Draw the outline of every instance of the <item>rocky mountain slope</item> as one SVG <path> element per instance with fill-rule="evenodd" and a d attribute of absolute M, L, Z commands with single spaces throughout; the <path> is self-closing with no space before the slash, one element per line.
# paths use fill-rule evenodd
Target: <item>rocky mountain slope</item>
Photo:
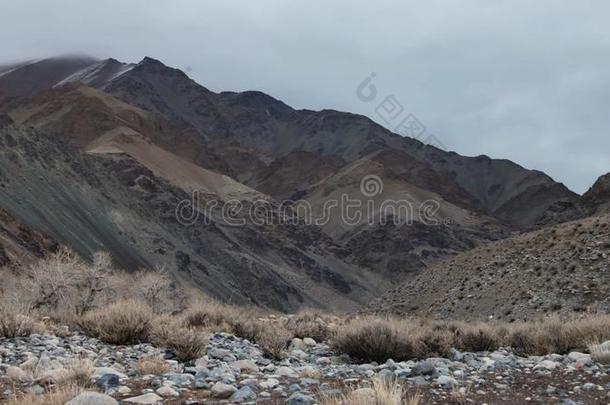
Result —
<path fill-rule="evenodd" d="M 342 112 L 297 110 L 259 91 L 214 93 L 190 79 L 186 74 L 149 57 L 136 64 L 82 57 L 45 59 L 7 67 L 0 71 L 0 112 L 3 116 L 0 158 L 0 207 L 31 230 L 43 234 L 89 258 L 95 250 L 109 250 L 118 264 L 127 269 L 163 264 L 183 281 L 200 287 L 221 299 L 291 310 L 306 306 L 351 309 L 371 299 L 393 283 L 408 280 L 440 260 L 523 229 L 577 217 L 573 209 L 563 209 L 562 215 L 548 214 L 556 207 L 580 207 L 579 197 L 541 172 L 526 169 L 506 160 L 462 156 L 393 134 L 365 117 Z M 220 210 L 196 212 L 200 222 L 186 226 L 176 219 L 176 208 L 192 200 L 194 190 L 201 194 L 200 208 L 210 203 L 241 203 L 240 226 L 228 224 Z M 331 212 L 328 222 L 313 221 L 324 217 L 328 203 L 346 197 L 360 205 L 360 220 L 347 223 L 341 213 Z M 398 212 L 382 208 L 385 201 L 408 201 L 412 211 L 401 221 Z M 379 180 L 380 190 L 373 195 L 363 193 L 362 182 L 369 175 Z M 271 222 L 261 222 L 247 212 L 261 201 Z M 300 213 L 296 221 L 282 223 L 287 199 L 298 202 L 287 211 Z M 303 216 L 300 207 L 310 209 Z"/>
<path fill-rule="evenodd" d="M 295 110 L 278 100 L 259 92 L 215 93 L 193 81 L 181 71 L 166 66 L 156 60 L 147 57 L 137 64 L 124 64 L 111 59 L 103 61 L 79 61 L 86 65 L 79 71 L 71 58 L 64 63 L 71 68 L 63 70 L 65 77 L 57 80 L 54 85 L 58 86 L 71 81 L 80 81 L 105 91 L 128 103 L 163 117 L 174 127 L 189 134 L 188 140 L 198 146 L 204 143 L 219 150 L 229 166 L 224 172 L 242 182 L 259 181 L 261 175 L 271 163 L 278 162 L 293 152 L 309 152 L 319 156 L 350 162 L 371 154 L 381 152 L 383 163 L 395 167 L 395 155 L 400 154 L 412 161 L 410 173 L 428 173 L 419 185 L 438 192 L 447 200 L 455 199 L 473 205 L 481 211 L 517 227 L 531 226 L 549 206 L 558 201 L 574 201 L 578 196 L 542 173 L 525 169 L 509 161 L 491 159 L 484 156 L 471 158 L 448 152 L 393 134 L 365 117 L 331 110 L 319 111 Z M 11 95 L 30 95 L 34 92 L 26 85 L 20 88 L 21 76 L 31 74 L 27 65 L 11 72 L 10 85 L 0 80 L 0 93 Z M 49 64 L 48 72 L 33 74 L 57 79 L 55 59 L 34 64 L 40 70 Z M 302 182 L 294 192 L 300 192 L 314 183 Z M 205 162 L 200 160 L 195 163 L 205 166 Z"/>
<path fill-rule="evenodd" d="M 447 318 L 463 318 L 467 319 L 488 318 L 508 320 L 529 319 L 556 312 L 565 313 L 581 312 L 596 309 L 607 312 L 610 308 L 610 215 L 602 214 L 524 234 L 473 249 L 423 272 L 415 279 L 389 292 L 369 305 L 367 311 L 406 314 L 417 314 Z"/>
<path fill-rule="evenodd" d="M 245 214 L 243 226 L 232 226 L 222 220 L 221 213 L 216 211 L 201 213 L 201 222 L 194 226 L 185 226 L 176 219 L 176 208 L 181 201 L 191 199 L 187 189 L 194 186 L 201 190 L 201 204 L 203 208 L 208 200 L 221 201 L 225 193 L 240 193 L 242 200 L 250 193 L 258 193 L 230 179 L 195 166 L 138 138 L 110 141 L 83 155 L 75 146 L 31 129 L 5 125 L 0 131 L 0 188 L 0 205 L 30 228 L 43 232 L 62 244 L 69 246 L 86 258 L 98 250 L 108 250 L 117 264 L 127 269 L 150 268 L 155 265 L 165 266 L 178 278 L 226 301 L 255 304 L 285 310 L 294 310 L 302 306 L 353 308 L 379 293 L 386 284 L 383 279 L 366 270 L 342 260 L 344 254 L 338 246 L 316 229 L 302 226 L 253 223 Z M 169 169 L 159 166 L 161 162 L 170 163 Z M 204 221 L 204 214 L 209 215 L 209 221 Z"/>

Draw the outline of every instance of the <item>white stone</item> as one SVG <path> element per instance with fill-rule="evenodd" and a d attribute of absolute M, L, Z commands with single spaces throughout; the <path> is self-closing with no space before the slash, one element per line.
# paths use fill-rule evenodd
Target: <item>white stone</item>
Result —
<path fill-rule="evenodd" d="M 149 394 L 146 394 L 135 397 L 130 398 L 123 400 L 125 402 L 146 405 L 159 403 L 163 401 L 163 398 L 156 394 L 152 393 L 147 393 Z"/>
<path fill-rule="evenodd" d="M 220 382 L 218 382 L 212 387 L 211 392 L 212 397 L 221 399 L 225 399 L 228 398 L 237 391 L 237 388 L 232 385 L 225 384 Z"/>
<path fill-rule="evenodd" d="M 314 339 L 310 338 L 304 338 L 303 341 L 304 345 L 310 347 L 316 346 L 317 344 L 317 343 Z"/>
<path fill-rule="evenodd" d="M 180 395 L 177 391 L 172 388 L 168 386 L 163 386 L 156 390 L 157 394 L 161 396 L 166 398 L 173 397 L 177 397 Z"/>
<path fill-rule="evenodd" d="M 295 371 L 292 368 L 284 366 L 283 367 L 279 367 L 275 372 L 278 376 L 287 377 L 293 377 L 297 375 Z"/>
<path fill-rule="evenodd" d="M 80 394 L 71 400 L 65 403 L 65 405 L 118 405 L 118 402 L 110 396 L 94 392 L 87 391 Z"/>

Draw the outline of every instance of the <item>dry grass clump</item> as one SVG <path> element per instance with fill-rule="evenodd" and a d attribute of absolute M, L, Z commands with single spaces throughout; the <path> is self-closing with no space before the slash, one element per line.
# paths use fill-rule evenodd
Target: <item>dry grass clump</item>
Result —
<path fill-rule="evenodd" d="M 142 375 L 161 375 L 171 371 L 171 365 L 163 359 L 158 356 L 147 356 L 139 359 L 137 366 L 138 371 Z"/>
<path fill-rule="evenodd" d="M 41 395 L 31 394 L 20 394 L 15 397 L 8 400 L 5 404 L 8 405 L 63 405 L 84 391 L 85 389 L 77 385 L 65 385 L 67 386 L 62 386 L 57 389 Z"/>
<path fill-rule="evenodd" d="M 565 354 L 571 351 L 586 351 L 591 342 L 599 342 L 610 339 L 610 315 L 592 315 L 579 319 L 564 320 L 557 317 L 552 317 L 537 321 L 524 322 L 510 326 L 504 344 L 511 347 L 518 355 L 543 355 L 552 353 Z"/>
<path fill-rule="evenodd" d="M 501 340 L 506 331 L 502 328 L 492 324 L 488 324 L 480 322 L 474 323 L 461 323 L 457 325 L 455 330 L 454 345 L 457 348 L 464 351 L 475 352 L 490 351 L 497 350 L 501 345 Z"/>
<path fill-rule="evenodd" d="M 87 359 L 81 359 L 73 362 L 68 366 L 67 371 L 67 377 L 63 384 L 65 385 L 67 381 L 71 385 L 77 386 L 82 388 L 86 388 L 92 386 L 91 379 L 95 370 L 94 364 L 91 360 Z"/>
<path fill-rule="evenodd" d="M 234 320 L 241 316 L 242 310 L 235 307 L 226 305 L 213 301 L 203 301 L 199 300 L 185 311 L 183 317 L 185 324 L 191 327 L 198 327 L 203 328 L 212 332 L 231 332 L 233 328 Z"/>
<path fill-rule="evenodd" d="M 264 319 L 254 319 L 243 316 L 238 319 L 234 320 L 233 331 L 236 335 L 242 338 L 247 339 L 259 345 L 266 355 L 278 359 L 285 357 L 286 350 L 290 341 L 294 336 L 292 332 L 283 327 L 280 323 Z"/>
<path fill-rule="evenodd" d="M 341 327 L 333 341 L 334 348 L 355 358 L 365 361 L 385 362 L 388 358 L 398 361 L 408 360 L 415 357 L 416 351 L 413 325 L 406 321 L 374 318 L 364 318 L 352 321 Z"/>
<path fill-rule="evenodd" d="M 358 360 L 384 362 L 388 359 L 399 361 L 429 357 L 446 357 L 452 347 L 462 351 L 474 352 L 495 350 L 501 347 L 510 347 L 519 355 L 526 355 L 566 354 L 572 351 L 586 351 L 591 342 L 602 342 L 610 339 L 610 315 L 591 315 L 578 319 L 561 319 L 557 317 L 551 317 L 541 320 L 510 324 L 495 322 L 486 323 L 480 322 L 471 323 L 461 322 L 421 321 L 389 318 L 385 319 L 371 318 L 356 319 L 345 324 L 338 332 L 332 343 L 336 350 L 350 355 Z"/>
<path fill-rule="evenodd" d="M 311 338 L 319 342 L 324 342 L 332 339 L 336 331 L 333 320 L 328 316 L 316 311 L 310 310 L 303 310 L 291 317 L 285 322 L 285 327 L 293 333 L 294 337 L 301 338 Z"/>
<path fill-rule="evenodd" d="M 415 334 L 413 341 L 415 351 L 414 358 L 439 357 L 448 357 L 454 341 L 454 334 L 450 331 L 443 327 L 435 327 L 428 329 L 424 328 L 422 332 Z"/>
<path fill-rule="evenodd" d="M 209 337 L 208 333 L 202 330 L 183 326 L 176 322 L 169 322 L 156 327 L 152 335 L 152 340 L 155 345 L 165 347 L 172 350 L 175 355 L 177 360 L 184 362 L 196 359 L 203 356 L 207 345 L 209 341 Z"/>
<path fill-rule="evenodd" d="M 149 307 L 141 301 L 131 300 L 124 300 L 109 305 L 103 308 L 93 310 L 86 313 L 77 321 L 79 326 L 83 329 L 86 334 L 97 338 L 107 343 L 118 345 L 125 345 L 136 344 L 149 341 L 151 328 L 152 328 L 153 313 Z"/>
<path fill-rule="evenodd" d="M 396 382 L 384 382 L 378 379 L 373 381 L 373 387 L 356 389 L 352 390 L 340 397 L 323 397 L 319 400 L 321 405 L 418 405 L 420 402 L 420 396 L 407 397 L 403 386 Z"/>
<path fill-rule="evenodd" d="M 44 331 L 44 325 L 37 321 L 33 316 L 30 307 L 25 303 L 21 303 L 17 298 L 4 296 L 0 303 L 0 337 L 11 338 L 28 336 L 34 333 L 40 333 Z"/>

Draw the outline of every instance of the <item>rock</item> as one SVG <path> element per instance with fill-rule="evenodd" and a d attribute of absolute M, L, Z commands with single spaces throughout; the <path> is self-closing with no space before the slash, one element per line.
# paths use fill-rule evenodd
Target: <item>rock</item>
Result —
<path fill-rule="evenodd" d="M 164 378 L 169 381 L 180 387 L 192 387 L 195 381 L 195 376 L 190 374 L 172 373 L 168 373 L 163 375 Z"/>
<path fill-rule="evenodd" d="M 595 384 L 591 383 L 586 383 L 582 386 L 582 390 L 587 391 L 591 391 L 599 389 L 597 388 L 599 387 Z"/>
<path fill-rule="evenodd" d="M 303 344 L 308 347 L 313 347 L 317 345 L 317 343 L 314 339 L 310 338 L 304 338 L 303 340 Z"/>
<path fill-rule="evenodd" d="M 430 375 L 434 374 L 436 370 L 433 362 L 432 362 L 428 360 L 424 360 L 415 364 L 413 368 L 412 369 L 412 374 L 415 375 Z"/>
<path fill-rule="evenodd" d="M 318 357 L 320 358 L 316 359 L 316 364 L 323 366 L 331 365 L 332 361 L 330 358 L 326 357 Z"/>
<path fill-rule="evenodd" d="M 223 349 L 217 348 L 213 348 L 208 351 L 208 356 L 211 358 L 222 360 L 228 362 L 234 361 L 237 360 L 236 358 L 231 351 Z"/>
<path fill-rule="evenodd" d="M 266 380 L 259 383 L 260 386 L 264 389 L 272 389 L 278 386 L 279 385 L 279 381 L 278 380 L 273 378 L 270 378 Z"/>
<path fill-rule="evenodd" d="M 119 379 L 123 379 L 127 377 L 126 375 L 112 368 L 108 367 L 96 367 L 94 371 L 92 378 L 95 380 L 107 374 L 109 374 L 116 375 Z"/>
<path fill-rule="evenodd" d="M 240 372 L 254 373 L 259 371 L 259 369 L 257 365 L 253 362 L 249 360 L 238 360 L 238 361 L 231 362 L 230 367 Z"/>
<path fill-rule="evenodd" d="M 387 369 L 382 369 L 378 374 L 379 379 L 385 382 L 391 382 L 395 379 L 395 375 L 394 374 L 391 370 Z"/>
<path fill-rule="evenodd" d="M 94 380 L 95 381 L 96 386 L 105 392 L 106 392 L 119 386 L 120 382 L 119 378 L 117 374 L 105 374 Z"/>
<path fill-rule="evenodd" d="M 317 402 L 316 401 L 312 396 L 306 395 L 298 392 L 293 394 L 285 401 L 285 404 L 290 405 L 311 405 Z"/>
<path fill-rule="evenodd" d="M 305 347 L 304 341 L 302 339 L 298 338 L 293 338 L 289 346 L 289 350 L 291 351 L 296 350 L 303 350 Z"/>
<path fill-rule="evenodd" d="M 248 402 L 255 401 L 257 397 L 255 392 L 253 391 L 251 387 L 246 385 L 241 388 L 230 396 L 230 401 L 238 403 L 244 402 Z"/>
<path fill-rule="evenodd" d="M 211 388 L 211 394 L 213 398 L 224 399 L 231 397 L 234 393 L 238 391 L 236 387 L 232 385 L 221 383 L 223 382 L 218 382 Z"/>
<path fill-rule="evenodd" d="M 459 385 L 456 379 L 452 377 L 444 375 L 440 375 L 435 381 L 436 384 L 444 388 L 451 389 Z"/>
<path fill-rule="evenodd" d="M 208 361 L 206 357 L 202 357 L 195 360 L 195 367 L 199 369 L 203 368 L 207 368 L 208 365 Z"/>
<path fill-rule="evenodd" d="M 570 352 L 567 356 L 566 358 L 568 362 L 574 363 L 578 363 L 584 365 L 591 365 L 593 362 L 590 355 L 588 354 L 577 352 Z"/>
<path fill-rule="evenodd" d="M 123 400 L 125 402 L 139 404 L 147 405 L 148 404 L 154 404 L 159 403 L 163 401 L 163 398 L 156 394 L 152 393 L 147 393 L 149 394 L 146 394 L 135 397 L 130 398 Z"/>
<path fill-rule="evenodd" d="M 180 395 L 177 391 L 172 388 L 168 386 L 163 386 L 156 390 L 157 394 L 161 396 L 166 398 L 177 397 Z"/>
<path fill-rule="evenodd" d="M 85 391 L 77 396 L 71 400 L 65 403 L 65 405 L 118 405 L 117 401 L 111 397 L 107 395 L 95 392 Z"/>
<path fill-rule="evenodd" d="M 553 370 L 560 366 L 560 364 L 554 361 L 550 360 L 544 360 L 540 362 L 533 368 L 536 369 L 540 369 Z"/>
<path fill-rule="evenodd" d="M 289 367 L 283 366 L 284 367 L 279 367 L 275 372 L 276 375 L 283 377 L 295 377 L 297 374 L 293 369 Z"/>

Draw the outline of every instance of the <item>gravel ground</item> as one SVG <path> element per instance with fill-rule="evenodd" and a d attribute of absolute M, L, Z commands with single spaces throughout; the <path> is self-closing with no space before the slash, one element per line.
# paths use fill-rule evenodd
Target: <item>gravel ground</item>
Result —
<path fill-rule="evenodd" d="M 401 381 L 410 394 L 420 394 L 425 404 L 465 403 L 482 404 L 558 403 L 563 404 L 610 404 L 610 367 L 594 363 L 588 354 L 574 352 L 567 355 L 555 355 L 522 358 L 502 349 L 494 352 L 464 353 L 453 351 L 449 359 L 433 358 L 418 361 L 357 364 L 347 356 L 334 353 L 328 346 L 309 339 L 294 339 L 285 360 L 273 360 L 265 357 L 259 347 L 247 341 L 228 334 L 216 334 L 211 337 L 205 356 L 189 363 L 181 363 L 172 359 L 172 353 L 148 344 L 129 346 L 112 346 L 82 335 L 65 337 L 45 336 L 0 340 L 0 398 L 5 400 L 14 395 L 15 391 L 41 393 L 53 386 L 65 370 L 78 359 L 90 359 L 96 367 L 92 381 L 96 390 L 105 393 L 109 404 L 116 400 L 122 403 L 213 404 L 241 403 L 282 404 L 314 404 L 323 396 L 339 395 L 347 388 L 369 387 L 373 379 Z M 142 375 L 138 370 L 138 360 L 148 356 L 160 356 L 172 370 L 160 375 Z M 82 397 L 76 405 L 90 403 L 90 398 Z"/>

